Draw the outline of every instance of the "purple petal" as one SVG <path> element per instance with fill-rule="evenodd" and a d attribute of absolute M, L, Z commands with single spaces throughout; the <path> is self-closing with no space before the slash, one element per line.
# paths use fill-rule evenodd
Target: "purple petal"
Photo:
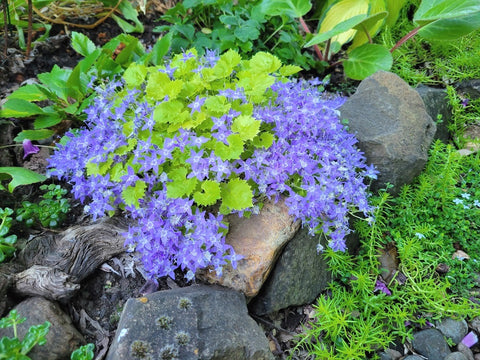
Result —
<path fill-rule="evenodd" d="M 391 292 L 386 285 L 386 284 L 379 280 L 377 280 L 374 291 L 375 292 L 379 290 L 386 294 L 387 295 L 391 295 Z"/>
<path fill-rule="evenodd" d="M 461 342 L 461 343 L 470 348 L 478 342 L 478 338 L 476 334 L 472 331 L 465 336 Z"/>
<path fill-rule="evenodd" d="M 24 159 L 31 154 L 34 154 L 39 152 L 40 150 L 38 146 L 32 144 L 31 140 L 27 139 L 25 139 L 24 141 L 23 139 L 23 144 L 24 154 L 23 159 Z"/>

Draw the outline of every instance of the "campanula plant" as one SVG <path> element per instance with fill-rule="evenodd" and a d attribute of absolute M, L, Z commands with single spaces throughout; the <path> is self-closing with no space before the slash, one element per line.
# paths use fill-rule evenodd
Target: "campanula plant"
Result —
<path fill-rule="evenodd" d="M 302 221 L 312 234 L 325 233 L 330 239 L 330 247 L 335 250 L 345 250 L 345 236 L 349 231 L 348 214 L 357 210 L 368 216 L 371 210 L 367 200 L 367 186 L 364 182 L 364 176 L 375 176 L 374 169 L 366 166 L 364 156 L 355 146 L 356 140 L 340 122 L 337 109 L 343 102 L 343 98 L 321 94 L 317 86 L 322 82 L 289 80 L 289 76 L 300 70 L 297 66 L 282 65 L 278 58 L 268 53 L 258 53 L 248 60 L 242 60 L 238 53 L 231 50 L 219 56 L 212 50 L 199 57 L 194 49 L 175 56 L 164 65 L 152 67 L 136 63 L 131 64 L 121 79 L 107 83 L 95 90 L 98 95 L 94 104 L 86 109 L 87 118 L 84 129 L 69 133 L 50 159 L 50 175 L 64 179 L 72 184 L 74 196 L 86 204 L 85 210 L 95 218 L 113 214 L 119 209 L 137 222 L 125 234 L 127 247 L 141 252 L 145 267 L 152 277 L 169 275 L 173 278 L 176 267 L 186 271 L 186 279 L 192 279 L 197 269 L 211 265 L 220 276 L 224 264 L 231 263 L 234 267 L 239 256 L 225 241 L 227 226 L 223 215 L 235 213 L 241 216 L 257 212 L 265 198 L 277 200 L 284 194 L 291 214 Z"/>

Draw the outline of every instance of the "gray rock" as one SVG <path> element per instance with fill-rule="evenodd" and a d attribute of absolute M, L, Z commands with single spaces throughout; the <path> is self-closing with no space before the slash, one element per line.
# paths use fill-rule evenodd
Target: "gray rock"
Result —
<path fill-rule="evenodd" d="M 445 318 L 440 321 L 436 322 L 436 328 L 447 338 L 451 339 L 455 345 L 459 343 L 465 337 L 468 332 L 468 323 L 464 320 L 456 320 L 449 318 Z"/>
<path fill-rule="evenodd" d="M 417 352 L 426 357 L 430 360 L 443 360 L 447 355 L 451 353 L 447 343 L 444 337 L 440 331 L 434 328 L 420 331 L 414 334 L 412 342 L 413 347 Z"/>
<path fill-rule="evenodd" d="M 426 359 L 422 357 L 417 355 L 410 355 L 406 356 L 403 360 L 424 360 Z"/>
<path fill-rule="evenodd" d="M 452 352 L 452 353 L 446 356 L 444 360 L 468 360 L 468 359 L 463 353 L 459 352 Z"/>
<path fill-rule="evenodd" d="M 380 360 L 397 360 L 401 358 L 402 356 L 402 355 L 399 351 L 392 349 L 388 348 L 381 352 L 380 353 Z"/>
<path fill-rule="evenodd" d="M 460 342 L 457 346 L 457 350 L 463 354 L 467 359 L 468 360 L 474 360 L 474 355 L 471 349 L 467 346 Z"/>
<path fill-rule="evenodd" d="M 41 297 L 32 297 L 23 301 L 15 307 L 18 312 L 20 318 L 26 317 L 26 321 L 18 325 L 17 324 L 18 338 L 23 339 L 30 326 L 43 324 L 45 321 L 49 321 L 51 325 L 46 336 L 46 343 L 43 345 L 37 345 L 27 354 L 31 359 L 40 360 L 60 360 L 69 359 L 72 352 L 81 345 L 85 344 L 85 340 L 72 324 L 70 317 L 61 310 L 57 303 L 47 300 Z M 13 337 L 13 332 L 12 328 L 0 329 L 0 338 L 6 336 Z"/>
<path fill-rule="evenodd" d="M 480 79 L 474 79 L 470 80 L 465 80 L 461 82 L 456 86 L 456 90 L 468 96 L 469 98 L 474 99 L 480 98 Z"/>
<path fill-rule="evenodd" d="M 419 94 L 395 74 L 383 71 L 379 71 L 361 82 L 355 94 L 350 97 L 340 109 L 341 117 L 348 120 L 349 130 L 356 135 L 359 141 L 358 146 L 365 154 L 368 163 L 374 164 L 380 172 L 377 180 L 373 182 L 371 188 L 375 191 L 385 187 L 388 182 L 393 185 L 391 192 L 396 193 L 402 185 L 409 183 L 421 172 L 428 158 L 428 152 L 436 130 L 435 123 L 427 112 L 423 101 Z"/>
<path fill-rule="evenodd" d="M 272 272 L 260 292 L 249 304 L 249 309 L 259 315 L 267 314 L 294 305 L 300 305 L 312 302 L 326 286 L 331 279 L 331 274 L 328 270 L 327 266 L 322 254 L 316 254 L 316 248 L 318 241 L 318 236 L 314 237 L 308 234 L 308 230 L 303 228 L 287 243 Z"/>
<path fill-rule="evenodd" d="M 122 360 L 138 358 L 143 355 L 143 359 L 160 359 L 167 358 L 187 360 L 193 359 L 204 360 L 273 360 L 274 356 L 269 349 L 268 342 L 264 334 L 252 318 L 248 316 L 244 295 L 238 292 L 220 287 L 199 285 L 152 293 L 143 298 L 129 299 L 124 307 L 115 337 L 107 355 L 107 360 Z"/>
<path fill-rule="evenodd" d="M 416 89 L 423 101 L 427 112 L 436 124 L 437 128 L 434 138 L 442 141 L 446 143 L 450 140 L 450 135 L 448 127 L 452 121 L 452 109 L 447 99 L 447 93 L 445 89 L 435 88 L 424 85 L 419 85 Z"/>

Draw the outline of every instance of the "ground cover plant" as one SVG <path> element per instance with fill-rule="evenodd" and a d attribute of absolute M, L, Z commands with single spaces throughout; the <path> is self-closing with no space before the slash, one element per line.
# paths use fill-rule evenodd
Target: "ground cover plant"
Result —
<path fill-rule="evenodd" d="M 453 146 L 444 144 L 439 141 L 432 146 L 429 160 L 425 170 L 412 185 L 405 185 L 398 196 L 392 196 L 386 190 L 370 199 L 375 208 L 375 221 L 371 226 L 362 220 L 357 222 L 355 227 L 361 237 L 362 245 L 358 257 L 326 249 L 324 254 L 337 280 L 331 283 L 326 293 L 319 297 L 314 307 L 313 322 L 309 324 L 297 345 L 296 350 L 303 348 L 311 355 L 324 359 L 354 359 L 377 358 L 376 350 L 386 348 L 395 341 L 409 339 L 414 330 L 428 327 L 437 320 L 447 317 L 472 319 L 480 314 L 480 308 L 468 299 L 476 294 L 469 291 L 477 285 L 477 277 L 480 271 L 478 242 L 480 215 L 480 199 L 478 189 L 479 154 L 462 157 Z M 393 263 L 386 261 L 388 257 L 394 259 Z"/>
<path fill-rule="evenodd" d="M 287 76 L 297 72 L 299 68 L 282 64 L 274 55 L 260 52 L 249 60 L 242 60 L 237 52 L 229 51 L 219 57 L 213 50 L 200 58 L 191 50 L 156 68 L 134 63 L 124 72 L 123 79 L 97 88 L 97 103 L 87 108 L 86 128 L 68 133 L 50 160 L 50 174 L 71 182 L 75 198 L 87 203 L 86 210 L 95 218 L 123 210 L 139 223 L 128 230 L 126 245 L 142 253 L 146 270 L 153 276 L 174 276 L 174 270 L 179 267 L 187 272 L 187 278 L 192 279 L 196 269 L 211 265 L 219 275 L 227 261 L 234 265 L 238 255 L 223 241 L 227 227 L 222 216 L 233 212 L 243 216 L 257 211 L 265 197 L 277 199 L 283 194 L 288 195 L 286 202 L 292 215 L 302 220 L 313 234 L 322 232 L 330 239 L 329 246 L 336 250 L 345 250 L 345 236 L 349 232 L 348 215 L 351 211 L 359 211 L 368 217 L 369 210 L 364 176 L 375 176 L 374 168 L 366 166 L 363 156 L 355 146 L 356 140 L 340 122 L 336 109 L 345 100 L 339 97 L 323 97 L 316 87 L 318 80 L 311 82 L 288 80 Z M 219 206 L 218 211 L 211 211 L 214 205 Z"/>

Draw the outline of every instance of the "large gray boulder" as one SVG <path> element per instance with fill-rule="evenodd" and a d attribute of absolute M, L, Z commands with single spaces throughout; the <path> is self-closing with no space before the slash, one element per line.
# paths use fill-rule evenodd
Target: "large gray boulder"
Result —
<path fill-rule="evenodd" d="M 359 141 L 358 146 L 365 154 L 369 164 L 373 163 L 379 171 L 378 179 L 370 187 L 375 191 L 381 189 L 388 183 L 392 184 L 391 192 L 396 193 L 402 185 L 409 183 L 421 172 L 428 158 L 428 152 L 436 131 L 435 123 L 426 111 L 425 106 L 419 94 L 397 75 L 383 71 L 379 71 L 361 82 L 354 95 L 350 97 L 340 109 L 342 119 L 347 119 L 350 131 L 356 135 Z"/>
<path fill-rule="evenodd" d="M 152 293 L 145 297 L 129 299 L 124 307 L 115 337 L 107 355 L 107 360 L 148 359 L 217 360 L 273 360 L 274 357 L 269 348 L 267 339 L 257 324 L 248 314 L 244 295 L 238 292 L 216 286 L 199 285 Z"/>

